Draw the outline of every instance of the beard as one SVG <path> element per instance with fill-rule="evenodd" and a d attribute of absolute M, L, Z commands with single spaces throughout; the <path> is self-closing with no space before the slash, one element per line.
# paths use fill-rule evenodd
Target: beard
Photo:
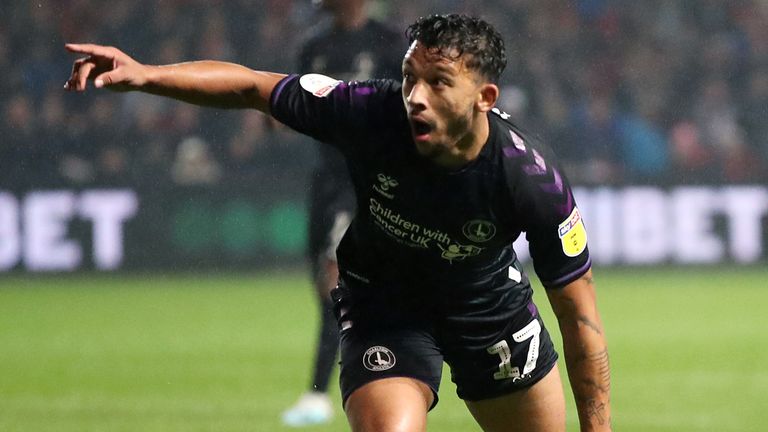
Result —
<path fill-rule="evenodd" d="M 445 137 L 447 143 L 446 147 L 451 148 L 455 148 L 459 150 L 471 146 L 473 142 L 474 132 L 473 134 L 472 128 L 474 121 L 474 111 L 472 107 L 470 107 L 465 114 L 454 119 L 447 125 Z"/>

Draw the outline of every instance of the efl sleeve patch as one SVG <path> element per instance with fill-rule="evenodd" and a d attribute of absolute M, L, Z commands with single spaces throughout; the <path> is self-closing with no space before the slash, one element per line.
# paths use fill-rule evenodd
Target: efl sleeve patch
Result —
<path fill-rule="evenodd" d="M 571 257 L 575 257 L 579 255 L 586 249 L 587 243 L 587 234 L 578 208 L 574 208 L 571 214 L 558 227 L 558 234 L 562 244 L 562 249 L 566 256 Z"/>
<path fill-rule="evenodd" d="M 299 82 L 302 88 L 315 96 L 320 98 L 328 96 L 332 90 L 342 83 L 342 81 L 320 74 L 306 74 L 301 77 Z"/>

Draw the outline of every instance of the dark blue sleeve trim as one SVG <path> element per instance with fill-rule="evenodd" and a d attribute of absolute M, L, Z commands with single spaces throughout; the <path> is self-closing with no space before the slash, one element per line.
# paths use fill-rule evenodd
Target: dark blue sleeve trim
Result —
<path fill-rule="evenodd" d="M 298 79 L 299 75 L 295 74 L 291 74 L 284 78 L 280 81 L 278 83 L 273 90 L 269 100 L 270 111 L 274 113 L 274 108 L 279 98 L 281 93 L 287 84 L 293 80 Z"/>

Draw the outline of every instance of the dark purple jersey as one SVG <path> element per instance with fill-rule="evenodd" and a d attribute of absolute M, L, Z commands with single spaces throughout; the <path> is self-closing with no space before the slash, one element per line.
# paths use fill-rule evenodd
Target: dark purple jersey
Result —
<path fill-rule="evenodd" d="M 384 80 L 346 83 L 317 75 L 292 75 L 281 81 L 272 94 L 271 111 L 274 117 L 294 129 L 338 148 L 347 160 L 358 203 L 357 213 L 337 252 L 342 279 L 363 287 L 407 293 L 409 297 L 449 298 L 460 301 L 482 297 L 522 305 L 530 296 L 530 287 L 511 245 L 522 232 L 526 233 L 536 273 L 546 287 L 562 286 L 576 279 L 588 270 L 590 263 L 583 223 L 566 180 L 504 113 L 496 109 L 489 115 L 490 135 L 478 158 L 460 170 L 450 171 L 437 166 L 419 155 L 411 138 L 399 82 Z"/>

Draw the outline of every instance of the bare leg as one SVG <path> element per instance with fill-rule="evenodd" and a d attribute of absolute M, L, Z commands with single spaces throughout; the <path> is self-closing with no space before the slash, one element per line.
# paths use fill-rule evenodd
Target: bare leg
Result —
<path fill-rule="evenodd" d="M 371 382 L 355 390 L 346 401 L 345 408 L 347 417 L 353 432 L 426 432 L 427 413 L 433 401 L 434 396 L 430 388 L 424 383 L 415 379 L 402 377 L 381 379 Z"/>
<path fill-rule="evenodd" d="M 532 387 L 497 398 L 473 402 L 466 402 L 470 412 L 485 432 L 512 432 L 516 431 L 537 432 L 554 432 L 565 431 L 565 404 L 563 390 L 557 365 L 550 373 Z"/>

